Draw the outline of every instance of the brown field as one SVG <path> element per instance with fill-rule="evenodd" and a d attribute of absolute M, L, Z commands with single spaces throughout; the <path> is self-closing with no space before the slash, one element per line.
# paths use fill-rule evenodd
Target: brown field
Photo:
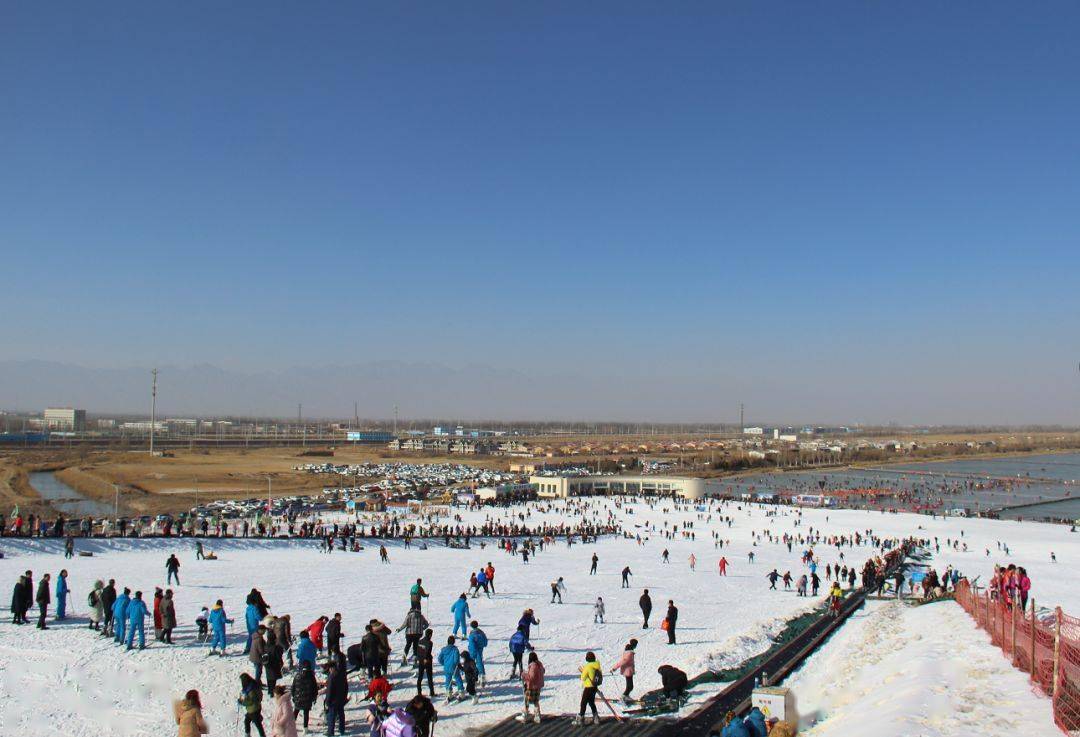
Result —
<path fill-rule="evenodd" d="M 26 513 L 47 511 L 37 494 L 28 484 L 28 471 L 55 470 L 59 478 L 88 497 L 112 503 L 116 486 L 120 488 L 122 514 L 175 513 L 189 509 L 199 501 L 265 496 L 271 481 L 274 496 L 315 493 L 325 486 L 343 482 L 339 477 L 314 476 L 293 469 L 306 463 L 358 463 L 368 461 L 452 462 L 505 470 L 513 463 L 568 463 L 584 465 L 618 457 L 628 458 L 635 454 L 585 453 L 564 457 L 535 459 L 481 456 L 420 457 L 414 454 L 392 453 L 378 446 L 337 447 L 332 457 L 304 456 L 305 449 L 296 447 L 216 450 L 176 450 L 163 457 L 151 457 L 146 452 L 104 451 L 80 449 L 11 451 L 0 458 L 0 513 L 6 514 L 16 503 Z M 933 455 L 902 455 L 872 460 L 876 463 L 944 460 L 981 455 L 999 456 L 1080 447 L 1080 434 L 1063 432 L 1041 433 L 1014 432 L 959 435 L 893 435 L 889 439 L 917 441 L 921 446 L 936 445 Z M 732 475 L 730 471 L 703 469 L 701 461 L 710 459 L 708 451 L 660 454 L 680 458 L 685 465 L 674 472 L 711 476 Z M 597 437 L 559 437 L 562 444 L 596 444 Z M 962 447 L 967 442 L 983 443 L 992 440 L 997 444 L 993 449 Z M 669 436 L 649 436 L 647 441 L 663 443 Z M 754 468 L 738 473 L 759 473 L 769 468 Z M 671 440 L 683 440 L 691 436 L 670 436 Z"/>

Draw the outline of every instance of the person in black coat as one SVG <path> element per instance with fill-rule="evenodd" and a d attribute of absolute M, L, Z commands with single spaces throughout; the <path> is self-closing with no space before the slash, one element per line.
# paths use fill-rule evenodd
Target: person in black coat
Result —
<path fill-rule="evenodd" d="M 336 724 L 341 735 L 345 735 L 345 708 L 348 698 L 348 682 L 345 669 L 333 661 L 327 664 L 327 678 L 325 692 L 326 720 L 328 737 L 333 737 Z"/>
<path fill-rule="evenodd" d="M 13 615 L 13 624 L 26 624 L 25 613 L 27 606 L 25 602 L 25 590 L 26 576 L 20 576 L 19 581 L 14 585 L 11 604 L 11 611 Z"/>
<path fill-rule="evenodd" d="M 291 691 L 294 708 L 294 720 L 303 711 L 303 725 L 306 732 L 308 727 L 310 712 L 317 698 L 318 692 L 318 686 L 309 661 L 300 661 L 298 671 L 292 682 Z"/>
<path fill-rule="evenodd" d="M 103 637 L 109 637 L 113 635 L 113 609 L 117 596 L 114 579 L 109 579 L 108 584 L 102 589 L 101 598 L 104 618 L 101 633 Z"/>
<path fill-rule="evenodd" d="M 327 638 L 327 646 L 330 651 L 339 650 L 340 640 L 342 635 L 341 628 L 341 613 L 335 613 L 334 617 L 327 622 L 324 629 L 324 633 Z"/>
<path fill-rule="evenodd" d="M 671 645 L 676 644 L 676 627 L 678 616 L 678 610 L 671 599 L 670 601 L 669 599 L 666 617 L 668 625 L 667 631 L 668 637 L 668 644 Z"/>
<path fill-rule="evenodd" d="M 652 609 L 652 602 L 647 588 L 639 599 L 639 605 L 643 615 L 643 629 L 648 629 L 648 622 Z"/>
<path fill-rule="evenodd" d="M 26 616 L 28 611 L 33 604 L 35 591 L 33 581 L 32 571 L 27 570 L 24 575 L 25 581 L 23 587 L 22 609 L 21 618 L 23 622 L 27 621 Z"/>
<path fill-rule="evenodd" d="M 50 574 L 45 573 L 38 586 L 36 600 L 39 607 L 39 617 L 37 625 L 37 629 L 48 629 L 45 623 L 48 607 L 51 602 L 50 583 Z"/>
<path fill-rule="evenodd" d="M 433 683 L 433 630 L 429 628 L 416 645 L 415 650 L 417 666 L 417 693 L 421 694 L 423 681 L 426 675 L 430 694 L 433 698 L 435 694 Z"/>
<path fill-rule="evenodd" d="M 678 698 L 686 691 L 688 680 L 686 673 L 673 666 L 664 664 L 658 668 L 658 672 L 662 680 L 662 687 L 665 697 L 670 698 Z"/>

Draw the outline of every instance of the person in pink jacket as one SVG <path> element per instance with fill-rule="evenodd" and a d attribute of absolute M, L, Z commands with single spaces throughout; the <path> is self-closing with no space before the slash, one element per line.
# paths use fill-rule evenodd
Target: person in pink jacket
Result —
<path fill-rule="evenodd" d="M 541 720 L 540 703 L 540 693 L 544 685 L 545 669 L 535 652 L 530 652 L 527 666 L 522 676 L 524 691 L 524 708 L 523 713 L 515 718 L 519 721 L 526 723 L 533 721 L 539 724 Z M 535 719 L 529 709 L 530 705 L 536 705 Z"/>
<path fill-rule="evenodd" d="M 632 638 L 625 647 L 622 655 L 609 672 L 613 673 L 617 671 L 625 678 L 626 684 L 624 692 L 622 696 L 624 702 L 628 702 L 632 701 L 631 694 L 634 684 L 633 680 L 635 673 L 635 652 L 638 641 Z"/>
<path fill-rule="evenodd" d="M 1021 611 L 1026 610 L 1031 586 L 1031 581 L 1024 567 L 1018 568 L 1017 585 L 1021 607 Z"/>
<path fill-rule="evenodd" d="M 285 686 L 277 685 L 274 689 L 274 698 L 275 710 L 272 717 L 271 728 L 271 737 L 298 737 L 298 733 L 295 720 L 294 709 L 289 690 Z"/>

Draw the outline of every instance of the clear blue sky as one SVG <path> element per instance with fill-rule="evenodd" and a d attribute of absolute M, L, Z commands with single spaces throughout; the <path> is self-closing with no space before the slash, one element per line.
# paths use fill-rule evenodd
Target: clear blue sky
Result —
<path fill-rule="evenodd" d="M 0 248 L 3 266 L 1 359 L 45 358 L 101 367 L 204 362 L 239 370 L 392 359 L 587 375 L 631 373 L 664 382 L 699 381 L 704 392 L 734 385 L 777 415 L 823 415 L 811 398 L 827 395 L 837 418 L 886 420 L 899 414 L 878 400 L 899 391 L 912 421 L 956 397 L 955 420 L 986 418 L 1075 421 L 1080 346 L 1080 3 L 828 3 L 242 3 L 55 3 L 8 3 L 0 13 Z"/>

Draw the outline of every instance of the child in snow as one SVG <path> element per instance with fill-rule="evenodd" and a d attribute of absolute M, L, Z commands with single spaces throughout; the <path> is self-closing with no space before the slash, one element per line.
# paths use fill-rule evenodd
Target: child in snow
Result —
<path fill-rule="evenodd" d="M 528 666 L 523 677 L 524 695 L 524 711 L 517 719 L 526 723 L 533 720 L 537 723 L 541 722 L 540 705 L 540 693 L 544 685 L 545 670 L 536 653 L 531 651 L 528 660 Z M 535 718 L 529 711 L 530 705 L 535 705 L 536 709 Z"/>
<path fill-rule="evenodd" d="M 598 597 L 594 605 L 594 623 L 604 623 L 605 606 L 602 597 Z"/>
<path fill-rule="evenodd" d="M 461 653 L 461 663 L 460 668 L 465 680 L 465 692 L 469 695 L 473 697 L 473 704 L 478 704 L 478 698 L 476 686 L 479 675 L 476 663 L 472 657 L 466 650 Z"/>

